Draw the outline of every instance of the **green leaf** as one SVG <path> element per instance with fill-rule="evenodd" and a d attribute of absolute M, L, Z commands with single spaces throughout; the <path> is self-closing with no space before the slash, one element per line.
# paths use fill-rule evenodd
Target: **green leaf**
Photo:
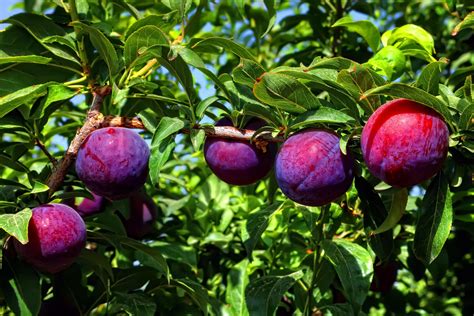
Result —
<path fill-rule="evenodd" d="M 355 186 L 359 195 L 361 202 L 360 206 L 363 212 L 364 223 L 364 227 L 367 233 L 373 231 L 382 224 L 388 213 L 379 194 L 376 193 L 370 183 L 368 183 L 363 177 L 355 177 Z M 393 239 L 393 233 L 391 230 L 384 233 L 370 236 L 369 243 L 372 249 L 381 260 L 387 259 L 392 253 L 394 244 Z"/>
<path fill-rule="evenodd" d="M 448 180 L 443 173 L 439 173 L 431 182 L 424 196 L 420 212 L 417 221 L 414 240 L 414 252 L 417 258 L 421 260 L 425 265 L 429 265 L 440 253 L 449 235 L 451 229 L 453 217 L 453 210 Z"/>
<path fill-rule="evenodd" d="M 232 40 L 226 38 L 216 37 L 210 37 L 200 41 L 195 44 L 192 48 L 205 45 L 209 45 L 221 47 L 228 50 L 238 56 L 242 58 L 251 60 L 256 61 L 254 55 L 249 51 L 248 51 L 246 47 Z"/>
<path fill-rule="evenodd" d="M 191 0 L 162 0 L 162 3 L 166 5 L 169 8 L 174 11 L 177 11 L 182 20 L 183 19 L 184 19 L 186 14 L 190 9 L 192 5 L 193 1 Z"/>
<path fill-rule="evenodd" d="M 4 256 L 5 262 L 1 277 L 1 288 L 4 293 L 7 304 L 11 310 L 15 315 L 28 316 L 33 316 L 38 315 L 41 305 L 41 279 L 37 272 L 31 267 L 17 260 L 7 256 Z"/>
<path fill-rule="evenodd" d="M 126 237 L 122 237 L 115 234 L 113 238 L 121 244 L 125 246 L 135 250 L 142 255 L 142 260 L 147 262 L 146 266 L 147 265 L 158 270 L 159 271 L 163 272 L 168 279 L 170 277 L 169 272 L 169 268 L 167 264 L 165 259 L 159 250 L 154 248 L 135 240 Z"/>
<path fill-rule="evenodd" d="M 233 78 L 235 82 L 245 85 L 252 88 L 257 81 L 265 72 L 264 68 L 258 63 L 248 59 L 241 58 L 239 65 L 235 67 L 232 73 Z"/>
<path fill-rule="evenodd" d="M 49 189 L 49 187 L 47 185 L 37 181 L 34 181 L 33 187 L 30 193 L 33 194 L 35 194 L 48 191 Z"/>
<path fill-rule="evenodd" d="M 346 88 L 334 80 L 326 80 L 321 78 L 316 74 L 320 71 L 315 69 L 316 70 L 305 71 L 305 68 L 297 67 L 289 67 L 281 66 L 270 72 L 305 80 L 306 86 L 323 91 L 329 94 L 331 102 L 340 109 L 346 108 L 349 113 L 354 117 L 359 118 L 359 111 L 357 107 L 357 104 Z M 262 77 L 265 78 L 266 74 Z M 318 99 L 319 102 L 322 102 Z"/>
<path fill-rule="evenodd" d="M 33 101 L 46 94 L 48 86 L 55 84 L 52 82 L 40 84 L 24 88 L 17 91 L 9 94 L 0 98 L 0 117 L 2 117 L 20 106 L 25 104 L 29 104 Z"/>
<path fill-rule="evenodd" d="M 133 63 L 137 64 L 140 63 L 136 60 L 146 61 L 146 57 L 150 55 L 146 53 L 146 50 L 156 45 L 169 46 L 169 42 L 166 36 L 157 26 L 145 26 L 139 29 L 130 35 L 127 39 L 125 43 L 124 50 L 124 54 L 125 64 L 129 65 Z"/>
<path fill-rule="evenodd" d="M 277 15 L 275 8 L 276 1 L 274 0 L 264 0 L 264 3 L 266 7 L 268 15 L 269 15 L 269 21 L 266 30 L 261 36 L 261 38 L 262 38 L 271 31 L 276 21 Z"/>
<path fill-rule="evenodd" d="M 321 107 L 317 110 L 308 111 L 296 117 L 289 125 L 290 130 L 299 129 L 308 126 L 320 123 L 345 124 L 355 122 L 354 118 L 340 111 L 327 107 Z"/>
<path fill-rule="evenodd" d="M 301 270 L 290 274 L 281 276 L 271 275 L 260 277 L 254 280 L 247 286 L 245 294 L 249 315 L 259 315 L 263 316 L 265 315 L 269 316 L 273 315 L 281 300 L 281 298 L 297 280 L 301 279 L 305 275 Z"/>
<path fill-rule="evenodd" d="M 380 34 L 376 26 L 372 22 L 368 21 L 352 21 L 351 16 L 347 15 L 334 23 L 331 27 L 343 27 L 347 28 L 351 32 L 357 33 L 363 37 L 369 45 L 373 52 L 377 52 L 380 42 Z"/>
<path fill-rule="evenodd" d="M 211 96 L 207 98 L 199 102 L 200 103 L 196 106 L 196 110 L 195 111 L 197 119 L 199 120 L 202 118 L 208 107 L 212 105 L 213 103 L 218 101 L 219 99 L 219 97 L 215 96 Z"/>
<path fill-rule="evenodd" d="M 216 75 L 207 69 L 203 61 L 199 55 L 190 49 L 186 47 L 181 46 L 177 48 L 177 50 L 179 55 L 183 60 L 186 63 L 197 69 L 212 80 L 222 91 L 229 101 L 229 102 L 233 99 L 227 88 Z"/>
<path fill-rule="evenodd" d="M 423 48 L 428 54 L 432 54 L 434 51 L 434 41 L 432 36 L 426 30 L 419 26 L 412 24 L 407 24 L 393 30 L 390 35 L 386 44 L 395 46 L 403 50 L 404 47 L 411 45 L 415 43 Z"/>
<path fill-rule="evenodd" d="M 9 23 L 23 28 L 29 32 L 36 40 L 52 53 L 57 56 L 75 63 L 77 66 L 81 66 L 78 60 L 77 54 L 70 49 L 56 43 L 52 43 L 47 40 L 53 36 L 65 36 L 66 32 L 58 25 L 48 18 L 42 15 L 27 13 L 19 13 L 0 22 L 4 23 Z"/>
<path fill-rule="evenodd" d="M 49 63 L 52 59 L 50 58 L 34 55 L 29 55 L 19 56 L 21 55 L 11 56 L 6 54 L 1 51 L 0 52 L 0 64 L 15 63 L 30 63 L 41 64 L 45 64 Z"/>
<path fill-rule="evenodd" d="M 246 249 L 248 258 L 252 258 L 252 253 L 263 232 L 264 232 L 268 225 L 271 216 L 283 207 L 283 203 L 279 202 L 271 205 L 267 207 L 263 207 L 248 216 L 246 223 L 242 228 L 241 234 L 244 245 Z"/>
<path fill-rule="evenodd" d="M 175 146 L 174 138 L 174 134 L 180 130 L 185 126 L 184 122 L 178 118 L 163 117 L 155 130 L 151 143 L 151 154 L 149 162 L 150 177 L 154 185 L 158 184 L 160 171 L 163 166 L 168 159 Z"/>
<path fill-rule="evenodd" d="M 28 228 L 30 219 L 32 215 L 31 209 L 27 208 L 15 214 L 4 214 L 0 215 L 0 228 L 4 230 L 9 234 L 16 238 L 20 243 L 25 244 L 28 242 Z"/>
<path fill-rule="evenodd" d="M 428 65 L 424 67 L 421 73 L 416 82 L 417 87 L 424 90 L 433 95 L 438 95 L 438 90 L 441 73 L 442 68 L 447 65 L 447 60 L 443 60 L 441 61 L 432 62 Z"/>
<path fill-rule="evenodd" d="M 199 307 L 204 314 L 204 315 L 208 315 L 208 306 L 210 302 L 209 296 L 205 288 L 200 284 L 191 280 L 185 279 L 174 279 L 170 281 L 172 285 L 179 287 L 184 290 Z"/>
<path fill-rule="evenodd" d="M 373 274 L 373 261 L 368 251 L 361 246 L 345 240 L 340 239 L 338 240 L 326 240 L 322 241 L 321 245 L 325 253 L 325 255 L 334 267 L 343 287 L 346 297 L 353 307 L 356 314 L 358 313 L 368 293 Z"/>
<path fill-rule="evenodd" d="M 245 290 L 249 282 L 249 276 L 247 271 L 249 264 L 249 260 L 245 259 L 240 262 L 232 267 L 229 272 L 227 276 L 227 283 L 225 296 L 227 305 L 226 304 L 229 315 L 244 316 L 249 315 L 247 308 L 245 296 Z"/>
<path fill-rule="evenodd" d="M 377 234 L 385 232 L 395 227 L 402 217 L 405 211 L 406 206 L 408 201 L 408 192 L 406 188 L 398 190 L 393 194 L 392 199 L 391 205 L 389 213 L 387 217 L 384 222 L 372 233 Z"/>
<path fill-rule="evenodd" d="M 320 105 L 319 99 L 313 94 L 309 88 L 297 80 L 285 74 L 273 73 L 265 73 L 261 78 L 261 80 L 254 85 L 253 91 L 256 98 L 270 106 L 280 108 L 288 112 L 295 113 L 302 113 L 308 110 L 317 109 Z"/>
<path fill-rule="evenodd" d="M 371 72 L 364 66 L 357 65 L 348 70 L 341 70 L 338 75 L 337 79 L 338 83 L 348 90 L 355 99 L 359 101 L 360 106 L 363 108 L 366 113 L 372 113 L 380 104 L 380 96 L 374 96 L 366 98 L 360 100 L 360 98 L 366 91 L 378 86 L 377 78 L 373 78 L 376 76 Z"/>
<path fill-rule="evenodd" d="M 106 63 L 108 67 L 111 79 L 117 74 L 120 69 L 120 63 L 116 52 L 114 47 L 107 37 L 101 32 L 97 28 L 89 26 L 80 22 L 73 22 L 72 25 L 80 27 L 82 30 L 88 34 L 93 45 L 98 51 L 100 56 Z"/>
<path fill-rule="evenodd" d="M 470 12 L 459 24 L 458 23 L 451 33 L 452 36 L 456 36 L 460 31 L 465 29 L 470 28 L 474 29 L 474 12 Z"/>
<path fill-rule="evenodd" d="M 156 15 L 152 14 L 138 20 L 130 26 L 127 30 L 125 34 L 125 40 L 132 34 L 139 29 L 145 26 L 153 26 L 158 28 L 164 32 L 167 32 L 172 29 L 175 24 L 175 20 L 172 15 Z"/>
<path fill-rule="evenodd" d="M 114 292 L 114 299 L 111 303 L 112 309 L 110 312 L 113 314 L 118 313 L 122 310 L 127 312 L 131 315 L 135 315 L 152 316 L 156 314 L 157 305 L 152 297 L 147 295 L 143 293 L 126 293 Z M 114 307 L 119 310 L 113 310 Z"/>
<path fill-rule="evenodd" d="M 385 85 L 371 89 L 365 92 L 365 96 L 376 95 L 386 95 L 390 96 L 394 98 L 406 98 L 420 103 L 432 108 L 443 116 L 447 124 L 452 125 L 452 120 L 451 115 L 447 106 L 443 101 L 424 91 L 420 89 L 406 84 L 400 83 L 390 83 Z"/>

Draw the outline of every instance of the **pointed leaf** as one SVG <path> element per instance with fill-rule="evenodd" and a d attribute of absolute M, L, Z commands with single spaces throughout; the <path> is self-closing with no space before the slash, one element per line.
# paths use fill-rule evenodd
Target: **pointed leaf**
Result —
<path fill-rule="evenodd" d="M 384 219 L 387 217 L 388 213 L 379 194 L 376 193 L 370 183 L 368 183 L 363 177 L 355 177 L 355 186 L 359 195 L 361 202 L 360 206 L 363 211 L 364 225 L 365 230 L 369 233 L 369 232 L 374 230 L 383 223 Z M 389 257 L 392 252 L 394 243 L 393 242 L 393 231 L 387 231 L 387 232 L 375 235 L 371 235 L 369 241 L 370 247 L 382 261 Z"/>
<path fill-rule="evenodd" d="M 138 59 L 146 61 L 146 49 L 156 45 L 170 45 L 166 36 L 157 26 L 150 26 L 145 26 L 139 29 L 129 36 L 126 41 L 124 47 L 124 54 L 125 64 L 129 65 Z"/>
<path fill-rule="evenodd" d="M 249 315 L 247 308 L 245 296 L 245 290 L 249 282 L 249 278 L 247 270 L 249 262 L 246 258 L 239 263 L 233 266 L 227 276 L 226 297 L 226 301 L 228 308 L 229 315 L 244 316 Z"/>
<path fill-rule="evenodd" d="M 310 109 L 317 109 L 320 105 L 320 100 L 313 94 L 309 88 L 297 80 L 287 75 L 274 73 L 265 73 L 261 78 L 261 80 L 254 85 L 253 91 L 256 98 L 265 103 L 273 107 L 277 107 L 292 113 L 302 113 Z"/>
<path fill-rule="evenodd" d="M 119 70 L 120 65 L 118 57 L 114 47 L 108 38 L 101 32 L 97 28 L 89 26 L 80 22 L 74 22 L 71 24 L 79 27 L 88 34 L 93 45 L 97 50 L 102 59 L 105 61 L 108 67 L 111 77 L 113 77 Z"/>
<path fill-rule="evenodd" d="M 9 234 L 16 238 L 20 243 L 25 244 L 28 242 L 28 228 L 30 219 L 32 215 L 31 209 L 27 208 L 15 214 L 4 214 L 0 215 L 0 228 L 4 230 Z"/>
<path fill-rule="evenodd" d="M 327 258 L 332 263 L 341 282 L 347 299 L 352 305 L 357 315 L 368 293 L 373 274 L 373 261 L 368 251 L 361 246 L 345 240 L 340 239 L 338 240 L 324 240 L 321 244 Z"/>
<path fill-rule="evenodd" d="M 347 124 L 351 122 L 355 122 L 354 118 L 338 110 L 327 107 L 321 107 L 317 110 L 308 111 L 298 116 L 289 124 L 289 128 L 293 130 L 316 124 L 318 123 Z"/>
<path fill-rule="evenodd" d="M 371 89 L 365 92 L 365 96 L 376 95 L 387 95 L 396 98 L 406 98 L 420 103 L 432 108 L 443 116 L 449 125 L 452 120 L 451 115 L 448 109 L 446 104 L 441 100 L 430 94 L 420 89 L 406 84 L 400 83 L 390 83 L 385 85 Z"/>
<path fill-rule="evenodd" d="M 290 288 L 295 282 L 303 277 L 304 273 L 301 270 L 290 274 L 281 276 L 275 276 L 271 275 L 260 277 L 250 283 L 247 287 L 245 294 L 247 303 L 247 307 L 250 315 L 254 315 L 269 316 L 273 315 L 282 297 Z"/>
<path fill-rule="evenodd" d="M 428 65 L 424 67 L 421 73 L 416 82 L 417 87 L 424 90 L 433 95 L 438 95 L 438 88 L 440 80 L 442 68 L 447 65 L 447 60 L 443 59 L 445 60 L 433 62 Z"/>
<path fill-rule="evenodd" d="M 453 210 L 448 180 L 443 173 L 439 173 L 431 182 L 424 196 L 420 213 L 417 220 L 414 242 L 414 252 L 417 258 L 421 260 L 425 265 L 429 265 L 440 253 L 449 235 L 451 229 L 453 217 Z"/>
<path fill-rule="evenodd" d="M 376 26 L 371 22 L 366 20 L 362 21 L 352 21 L 352 17 L 348 15 L 340 19 L 333 24 L 332 27 L 343 27 L 347 28 L 351 32 L 357 33 L 363 37 L 369 45 L 373 52 L 376 52 L 379 46 L 380 42 L 380 34 Z"/>
<path fill-rule="evenodd" d="M 391 207 L 389 213 L 387 217 L 384 222 L 372 233 L 377 234 L 385 232 L 391 229 L 396 226 L 402 217 L 405 211 L 406 206 L 408 201 L 408 192 L 406 188 L 398 190 L 393 194 L 392 198 Z"/>
<path fill-rule="evenodd" d="M 248 218 L 245 226 L 242 226 L 242 230 L 241 234 L 247 253 L 247 257 L 250 258 L 252 257 L 252 252 L 260 238 L 263 233 L 267 227 L 271 216 L 278 210 L 282 207 L 283 203 L 279 202 L 271 205 L 267 207 L 250 214 Z"/>
<path fill-rule="evenodd" d="M 254 55 L 249 51 L 248 51 L 246 47 L 238 43 L 226 38 L 216 37 L 211 37 L 202 40 L 195 44 L 192 48 L 205 45 L 209 45 L 221 47 L 229 51 L 242 58 L 248 59 L 254 61 L 255 61 Z"/>

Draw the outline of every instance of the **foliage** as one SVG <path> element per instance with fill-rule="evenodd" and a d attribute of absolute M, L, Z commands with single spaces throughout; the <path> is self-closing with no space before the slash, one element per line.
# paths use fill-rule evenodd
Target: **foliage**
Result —
<path fill-rule="evenodd" d="M 62 300 L 83 314 L 178 315 L 254 315 L 385 314 L 473 314 L 474 306 L 468 296 L 474 283 L 473 268 L 474 195 L 472 179 L 474 153 L 473 112 L 473 8 L 468 1 L 419 2 L 409 1 L 311 1 L 103 0 L 26 0 L 16 5 L 26 11 L 2 21 L 9 26 L 0 33 L 0 224 L 4 245 L 1 276 L 0 303 L 2 312 L 36 316 L 43 301 Z M 147 128 L 141 133 L 151 147 L 150 172 L 145 189 L 160 208 L 153 233 L 140 242 L 126 237 L 120 218 L 129 211 L 122 200 L 107 204 L 105 212 L 87 218 L 88 245 L 74 265 L 57 275 L 43 275 L 9 255 L 7 233 L 25 242 L 30 209 L 43 203 L 90 195 L 71 169 L 60 189 L 49 197 L 47 180 L 54 168 L 48 154 L 60 160 L 81 124 L 92 101 L 91 87 L 110 85 L 113 91 L 101 108 L 105 115 L 138 116 Z M 341 149 L 357 159 L 357 175 L 354 185 L 343 197 L 324 207 L 306 207 L 287 200 L 277 188 L 273 175 L 253 185 L 242 187 L 230 186 L 217 179 L 205 164 L 202 151 L 205 133 L 194 126 L 210 124 L 223 113 L 242 127 L 244 115 L 260 117 L 269 123 L 271 134 L 285 137 L 307 127 L 325 127 L 341 135 Z M 431 180 L 409 189 L 408 194 L 380 182 L 366 171 L 360 150 L 360 132 L 371 113 L 385 101 L 401 97 L 412 99 L 436 110 L 444 117 L 450 129 L 450 149 L 442 172 Z M 400 267 L 394 287 L 387 295 L 369 291 L 375 262 L 396 261 Z M 191 130 L 190 134 L 178 134 L 183 129 Z"/>

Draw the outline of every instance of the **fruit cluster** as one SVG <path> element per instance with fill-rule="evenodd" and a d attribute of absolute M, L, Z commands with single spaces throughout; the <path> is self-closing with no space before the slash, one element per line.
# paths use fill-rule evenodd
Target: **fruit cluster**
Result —
<path fill-rule="evenodd" d="M 130 198 L 130 217 L 123 220 L 128 235 L 134 238 L 141 238 L 152 229 L 156 214 L 156 207 L 151 199 L 139 191 L 146 181 L 150 151 L 145 141 L 135 132 L 127 128 L 111 127 L 94 131 L 83 143 L 78 153 L 76 164 L 77 175 L 93 194 L 93 200 L 85 199 L 77 206 L 72 202 L 74 209 L 64 204 L 47 204 L 33 209 L 33 216 L 29 226 L 29 243 L 25 245 L 15 242 L 15 249 L 20 256 L 40 270 L 52 273 L 62 270 L 71 264 L 85 245 L 86 229 L 82 217 L 102 211 L 107 200 Z M 335 132 L 321 128 L 303 130 L 289 137 L 277 152 L 276 144 L 271 143 L 261 148 L 247 141 L 219 138 L 207 138 L 204 145 L 204 156 L 210 168 L 218 178 L 232 185 L 248 185 L 265 178 L 274 165 L 277 183 L 284 194 L 293 201 L 308 206 L 321 206 L 333 201 L 345 193 L 350 187 L 354 177 L 355 161 L 351 154 L 343 154 L 340 148 L 340 140 Z M 362 154 L 369 171 L 378 178 L 395 187 L 412 186 L 428 179 L 439 171 L 447 154 L 449 133 L 446 124 L 438 113 L 418 103 L 405 99 L 397 99 L 383 105 L 372 114 L 362 132 L 361 143 Z M 258 119 L 251 119 L 244 128 L 256 130 L 266 123 Z M 217 126 L 232 126 L 231 120 L 223 119 L 216 123 Z"/>

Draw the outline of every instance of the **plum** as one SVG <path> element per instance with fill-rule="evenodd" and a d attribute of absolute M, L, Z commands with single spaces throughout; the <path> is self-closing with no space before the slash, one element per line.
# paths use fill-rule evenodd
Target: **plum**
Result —
<path fill-rule="evenodd" d="M 157 212 L 157 208 L 153 200 L 148 196 L 143 193 L 135 193 L 129 198 L 130 208 L 129 217 L 123 221 L 124 226 L 126 230 L 128 236 L 136 239 L 140 239 L 153 230 L 153 222 L 155 221 Z"/>
<path fill-rule="evenodd" d="M 104 210 L 104 205 L 105 201 L 104 197 L 98 195 L 94 193 L 92 193 L 93 199 L 85 198 L 82 201 L 76 208 L 76 209 L 81 216 L 86 216 L 98 213 Z"/>
<path fill-rule="evenodd" d="M 281 147 L 276 159 L 275 167 L 276 179 L 279 186 L 283 193 L 292 200 L 298 203 L 309 206 L 319 206 L 324 205 L 332 201 L 347 191 L 351 185 L 353 178 L 353 159 L 348 155 L 344 155 L 341 151 L 339 145 L 339 139 L 337 135 L 330 131 L 319 129 L 309 129 L 298 133 L 288 138 Z"/>
<path fill-rule="evenodd" d="M 370 117 L 362 132 L 361 141 L 361 148 L 365 162 L 369 170 L 374 176 L 395 187 L 409 187 L 420 183 L 432 177 L 440 170 L 447 155 L 449 140 L 449 132 L 446 124 L 440 115 L 432 109 L 413 101 L 406 99 L 397 99 L 386 103 L 375 111 Z"/>
<path fill-rule="evenodd" d="M 207 164 L 216 176 L 224 182 L 234 185 L 248 185 L 256 182 L 266 176 L 272 168 L 276 153 L 276 144 L 272 143 L 268 144 L 264 150 L 256 147 L 255 145 L 247 141 L 236 140 L 221 138 L 212 138 L 208 137 L 205 142 L 204 147 L 204 153 Z M 255 130 L 265 125 L 265 122 L 259 119 L 252 118 L 245 127 L 247 129 Z M 233 126 L 229 119 L 225 118 L 218 121 L 215 126 Z"/>
<path fill-rule="evenodd" d="M 88 136 L 81 146 L 77 156 L 76 165 L 76 170 L 79 177 L 84 183 L 88 189 L 96 194 L 107 198 L 113 200 L 125 198 L 142 187 L 146 180 L 148 172 L 148 163 L 150 151 L 145 141 L 136 133 L 129 129 L 118 127 L 110 127 L 96 130 Z"/>
<path fill-rule="evenodd" d="M 32 210 L 32 216 L 29 223 L 28 232 L 29 242 L 24 245 L 15 239 L 14 242 L 14 247 L 19 257 L 39 270 L 43 272 L 55 273 L 65 269 L 71 265 L 80 253 L 86 242 L 86 227 L 84 222 L 80 215 L 72 208 L 66 205 L 53 203 L 39 206 Z"/>

